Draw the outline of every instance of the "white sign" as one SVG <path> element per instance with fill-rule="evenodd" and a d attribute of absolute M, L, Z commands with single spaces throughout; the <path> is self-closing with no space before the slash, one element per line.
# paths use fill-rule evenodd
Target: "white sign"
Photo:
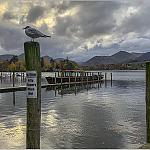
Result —
<path fill-rule="evenodd" d="M 36 71 L 27 71 L 26 74 L 26 79 L 27 83 L 26 81 L 27 87 L 27 98 L 37 98 L 37 75 Z"/>

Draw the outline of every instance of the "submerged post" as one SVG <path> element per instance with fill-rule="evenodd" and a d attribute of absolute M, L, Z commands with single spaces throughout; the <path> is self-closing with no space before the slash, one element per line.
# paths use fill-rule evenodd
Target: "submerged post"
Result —
<path fill-rule="evenodd" d="M 13 70 L 13 88 L 15 85 L 15 72 Z"/>
<path fill-rule="evenodd" d="M 56 78 L 56 71 L 55 73 L 55 85 L 57 81 Z"/>
<path fill-rule="evenodd" d="M 27 91 L 27 120 L 26 139 L 26 148 L 29 149 L 39 149 L 40 147 L 40 132 L 41 114 L 41 72 L 40 53 L 40 46 L 38 42 L 25 42 L 24 45 L 25 56 L 26 66 L 27 74 L 26 72 Z"/>
<path fill-rule="evenodd" d="M 150 143 L 150 62 L 146 62 L 146 118 L 147 132 L 147 143 Z"/>
<path fill-rule="evenodd" d="M 111 74 L 111 87 L 112 85 L 112 72 Z"/>
<path fill-rule="evenodd" d="M 3 75 L 1 71 L 1 73 L 1 84 L 2 82 Z"/>

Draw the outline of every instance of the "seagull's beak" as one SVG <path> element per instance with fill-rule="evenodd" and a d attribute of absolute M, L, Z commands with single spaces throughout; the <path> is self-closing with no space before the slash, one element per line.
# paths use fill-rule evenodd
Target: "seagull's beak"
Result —
<path fill-rule="evenodd" d="M 24 31 L 25 28 L 26 27 L 22 28 Z"/>

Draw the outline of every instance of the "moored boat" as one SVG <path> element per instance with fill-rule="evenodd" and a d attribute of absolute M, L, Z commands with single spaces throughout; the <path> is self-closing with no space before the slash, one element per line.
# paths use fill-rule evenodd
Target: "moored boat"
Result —
<path fill-rule="evenodd" d="M 60 72 L 60 77 L 59 75 L 56 77 L 50 77 L 52 76 L 46 77 L 46 81 L 47 80 L 49 84 L 62 83 L 77 82 L 83 82 L 87 81 L 86 82 L 102 80 L 103 79 L 103 75 L 102 74 L 97 72 L 97 74 L 93 72 L 91 76 L 91 72 L 89 75 L 89 72 L 87 72 L 79 70 L 64 70 Z"/>

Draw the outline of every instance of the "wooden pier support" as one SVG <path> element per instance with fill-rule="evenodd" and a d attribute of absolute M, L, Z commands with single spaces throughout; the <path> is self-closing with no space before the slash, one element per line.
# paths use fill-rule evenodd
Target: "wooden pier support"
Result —
<path fill-rule="evenodd" d="M 87 84 L 88 82 L 88 72 L 86 72 Z"/>
<path fill-rule="evenodd" d="M 112 80 L 113 82 L 112 73 L 110 73 L 111 77 L 111 87 L 112 85 Z"/>
<path fill-rule="evenodd" d="M 15 85 L 15 72 L 13 70 L 13 88 Z"/>
<path fill-rule="evenodd" d="M 56 83 L 56 71 L 55 73 L 55 85 Z"/>
<path fill-rule="evenodd" d="M 26 139 L 26 148 L 29 149 L 40 149 L 40 132 L 41 114 L 41 73 L 40 54 L 40 47 L 39 43 L 35 42 L 27 42 L 25 43 L 24 44 L 25 57 L 26 65 L 26 69 L 28 72 L 28 74 L 36 74 L 36 83 L 35 83 L 37 88 L 34 89 L 36 90 L 35 92 L 36 94 L 31 98 L 29 98 L 28 92 L 27 95 L 27 120 Z M 33 71 L 36 73 L 29 73 L 29 71 Z M 27 83 L 29 79 L 29 78 L 26 74 L 27 78 Z"/>
<path fill-rule="evenodd" d="M 105 81 L 107 81 L 107 73 L 105 71 Z"/>
<path fill-rule="evenodd" d="M 1 77 L 0 80 L 1 78 L 1 82 L 2 84 L 3 73 L 1 71 Z"/>
<path fill-rule="evenodd" d="M 10 77 L 9 75 L 10 79 L 10 83 L 11 82 L 11 78 L 12 74 L 11 72 L 9 73 Z"/>
<path fill-rule="evenodd" d="M 147 132 L 147 143 L 150 143 L 150 62 L 146 62 L 146 118 Z"/>

